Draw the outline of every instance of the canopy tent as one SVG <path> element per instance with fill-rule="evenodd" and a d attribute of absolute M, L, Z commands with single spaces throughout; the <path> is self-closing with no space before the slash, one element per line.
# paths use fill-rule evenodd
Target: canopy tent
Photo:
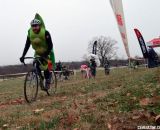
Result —
<path fill-rule="evenodd" d="M 160 47 L 160 38 L 155 38 L 150 41 L 145 44 L 149 47 Z"/>

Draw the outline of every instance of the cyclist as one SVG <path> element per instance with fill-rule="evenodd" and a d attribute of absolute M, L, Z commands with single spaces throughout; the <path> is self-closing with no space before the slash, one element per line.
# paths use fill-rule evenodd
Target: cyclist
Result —
<path fill-rule="evenodd" d="M 24 63 L 24 58 L 30 47 L 31 44 L 32 46 L 32 47 L 35 51 L 35 55 L 33 56 L 37 57 L 36 56 L 40 57 L 39 61 L 41 62 L 36 66 L 38 71 L 38 73 L 41 77 L 40 80 L 41 88 L 45 90 L 49 88 L 50 82 L 50 73 L 48 67 L 48 60 L 52 60 L 53 70 L 55 66 L 55 59 L 53 49 L 53 45 L 50 33 L 45 29 L 45 26 L 43 21 L 40 15 L 38 14 L 36 14 L 34 19 L 32 20 L 30 24 L 31 26 L 29 30 L 28 29 L 28 34 L 24 50 L 22 55 L 20 59 L 21 62 Z M 41 70 L 45 71 L 44 72 L 44 78 L 43 77 L 41 73 Z M 45 78 L 45 85 L 43 88 L 43 79 Z"/>

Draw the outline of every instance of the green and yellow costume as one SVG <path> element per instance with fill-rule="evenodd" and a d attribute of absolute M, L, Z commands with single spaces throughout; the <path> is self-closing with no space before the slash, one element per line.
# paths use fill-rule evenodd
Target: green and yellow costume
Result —
<path fill-rule="evenodd" d="M 39 19 L 37 20 L 41 21 L 41 25 L 40 26 L 41 28 L 39 33 L 37 34 L 33 32 L 31 28 L 28 31 L 28 36 L 30 39 L 32 47 L 35 51 L 35 57 L 37 56 L 41 56 L 48 50 L 48 46 L 46 42 L 45 32 L 46 32 L 45 26 L 44 22 L 42 18 L 39 14 L 36 14 L 35 17 L 35 19 Z M 51 60 L 52 61 L 53 69 L 55 69 L 55 57 L 53 49 L 52 49 L 49 55 L 49 60 Z M 47 61 L 45 64 L 44 62 L 41 66 L 41 69 L 46 70 L 48 66 L 48 65 Z"/>

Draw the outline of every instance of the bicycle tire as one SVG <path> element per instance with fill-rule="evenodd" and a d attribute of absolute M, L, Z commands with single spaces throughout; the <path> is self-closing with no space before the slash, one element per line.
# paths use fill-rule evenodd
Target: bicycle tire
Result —
<path fill-rule="evenodd" d="M 38 77 L 36 71 L 32 69 L 32 70 L 28 72 L 25 78 L 24 87 L 24 94 L 25 100 L 29 103 L 30 103 L 36 100 L 38 92 Z M 30 92 L 29 94 L 28 90 L 31 89 L 31 98 L 30 96 Z M 34 84 L 35 81 L 35 86 L 33 83 L 33 87 L 32 85 L 32 81 Z M 29 85 L 28 87 L 28 83 L 29 81 Z M 33 91 L 34 90 L 36 91 Z"/>
<path fill-rule="evenodd" d="M 47 91 L 48 96 L 52 96 L 51 95 L 55 94 L 55 93 L 57 89 L 57 79 L 56 75 L 52 70 L 51 73 L 51 80 L 50 87 Z"/>

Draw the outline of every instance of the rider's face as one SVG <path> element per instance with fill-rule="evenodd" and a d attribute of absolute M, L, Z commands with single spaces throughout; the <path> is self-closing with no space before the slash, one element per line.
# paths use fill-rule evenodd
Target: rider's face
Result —
<path fill-rule="evenodd" d="M 34 33 L 39 33 L 40 30 L 40 26 L 38 25 L 32 25 L 32 29 Z"/>

